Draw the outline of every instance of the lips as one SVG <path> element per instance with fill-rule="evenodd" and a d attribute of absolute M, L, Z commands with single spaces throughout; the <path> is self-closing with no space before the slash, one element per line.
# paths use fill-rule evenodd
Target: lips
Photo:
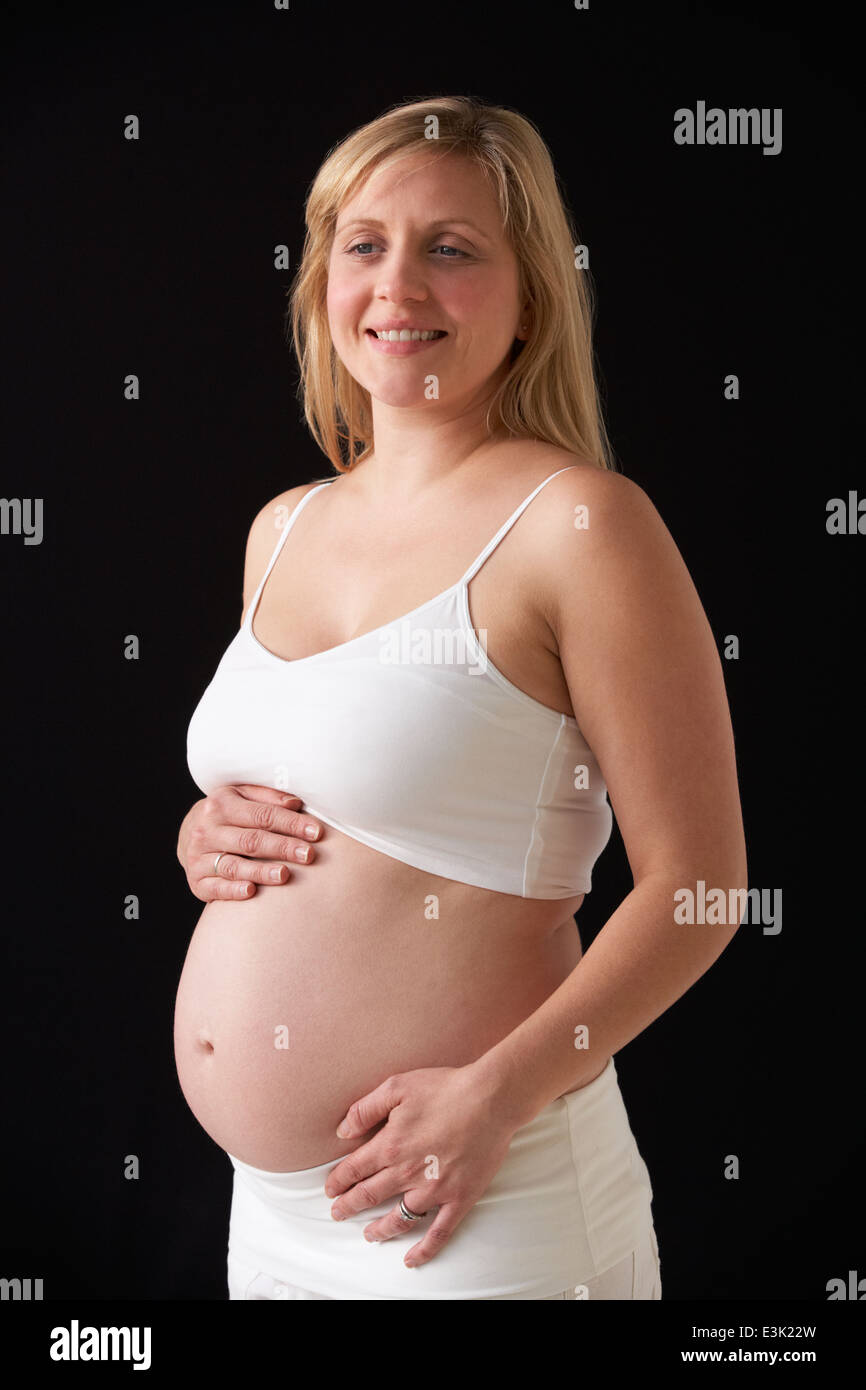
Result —
<path fill-rule="evenodd" d="M 423 332 L 439 335 L 430 337 L 408 336 L 413 330 L 381 330 L 389 336 L 379 337 L 373 329 L 367 329 L 364 334 L 369 338 L 373 354 L 396 360 L 411 357 L 431 350 L 444 341 L 448 334 L 441 330 L 414 330 L 419 335 Z M 406 334 L 405 338 L 399 336 L 401 332 Z"/>
<path fill-rule="evenodd" d="M 448 336 L 446 331 L 433 328 L 427 328 L 405 325 L 392 327 L 381 326 L 377 328 L 367 328 L 365 332 L 376 337 L 380 333 L 388 332 L 433 333 L 440 337 Z"/>

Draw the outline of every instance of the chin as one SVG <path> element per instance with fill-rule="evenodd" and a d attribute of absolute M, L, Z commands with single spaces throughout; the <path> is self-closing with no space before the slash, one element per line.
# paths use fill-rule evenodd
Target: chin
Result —
<path fill-rule="evenodd" d="M 402 379 L 397 373 L 389 373 L 386 369 L 378 379 L 367 371 L 355 372 L 347 362 L 347 369 L 359 387 L 368 392 L 372 398 L 384 405 L 395 407 L 413 407 L 425 402 L 430 403 L 425 395 L 427 372 L 409 374 L 404 371 Z M 440 374 L 440 391 L 442 378 Z"/>
<path fill-rule="evenodd" d="M 432 404 L 425 394 L 425 383 L 423 380 L 409 387 L 405 386 L 391 390 L 375 385 L 368 385 L 360 382 L 370 394 L 371 398 L 383 405 L 395 408 L 412 408 L 423 404 L 428 405 Z"/>

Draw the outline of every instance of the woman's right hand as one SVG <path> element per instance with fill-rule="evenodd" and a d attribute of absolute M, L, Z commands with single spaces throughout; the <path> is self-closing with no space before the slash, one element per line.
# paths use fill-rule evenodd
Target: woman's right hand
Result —
<path fill-rule="evenodd" d="M 255 895 L 257 883 L 272 885 L 286 882 L 293 876 L 285 860 L 311 864 L 316 856 L 311 840 L 321 838 L 322 823 L 301 812 L 302 799 L 266 786 L 245 784 L 219 786 L 212 794 L 194 803 L 181 824 L 176 852 L 193 894 L 202 901 L 249 898 Z M 214 873 L 214 860 L 221 853 L 218 875 Z M 305 833 L 311 827 L 313 835 Z"/>

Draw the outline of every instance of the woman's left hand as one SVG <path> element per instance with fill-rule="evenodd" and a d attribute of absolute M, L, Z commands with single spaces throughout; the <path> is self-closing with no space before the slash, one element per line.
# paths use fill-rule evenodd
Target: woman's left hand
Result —
<path fill-rule="evenodd" d="M 409 1268 L 428 1262 L 441 1250 L 464 1217 L 484 1193 L 503 1162 L 516 1127 L 506 1117 L 471 1065 L 458 1068 L 421 1068 L 392 1076 L 353 1104 L 338 1129 L 339 1137 L 360 1136 L 385 1119 L 387 1123 L 366 1143 L 342 1159 L 330 1173 L 324 1188 L 328 1197 L 340 1197 L 331 1210 L 336 1220 L 376 1206 L 391 1196 L 399 1196 L 392 1211 L 363 1228 L 367 1240 L 384 1240 L 407 1233 L 413 1225 L 400 1214 L 399 1198 L 403 1196 L 407 1209 L 418 1214 L 440 1208 L 421 1240 L 408 1251 L 404 1262 Z"/>

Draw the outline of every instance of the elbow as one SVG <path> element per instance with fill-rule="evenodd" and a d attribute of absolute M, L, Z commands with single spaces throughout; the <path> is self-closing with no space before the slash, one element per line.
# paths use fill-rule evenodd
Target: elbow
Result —
<path fill-rule="evenodd" d="M 781 920 L 781 889 L 761 886 L 749 886 L 745 846 L 740 849 L 720 855 L 683 856 L 663 864 L 658 863 L 647 871 L 635 876 L 635 886 L 649 880 L 656 884 L 656 890 L 669 897 L 674 925 L 703 926 L 717 928 L 721 951 L 742 924 L 759 923 L 769 932 L 778 931 Z"/>
<path fill-rule="evenodd" d="M 744 854 L 719 863 L 694 867 L 690 874 L 678 876 L 674 894 L 674 921 L 678 924 L 716 928 L 724 942 L 720 950 L 731 940 L 741 926 L 751 926 L 768 935 L 779 934 L 782 924 L 782 888 L 772 885 L 749 885 L 746 859 Z"/>

